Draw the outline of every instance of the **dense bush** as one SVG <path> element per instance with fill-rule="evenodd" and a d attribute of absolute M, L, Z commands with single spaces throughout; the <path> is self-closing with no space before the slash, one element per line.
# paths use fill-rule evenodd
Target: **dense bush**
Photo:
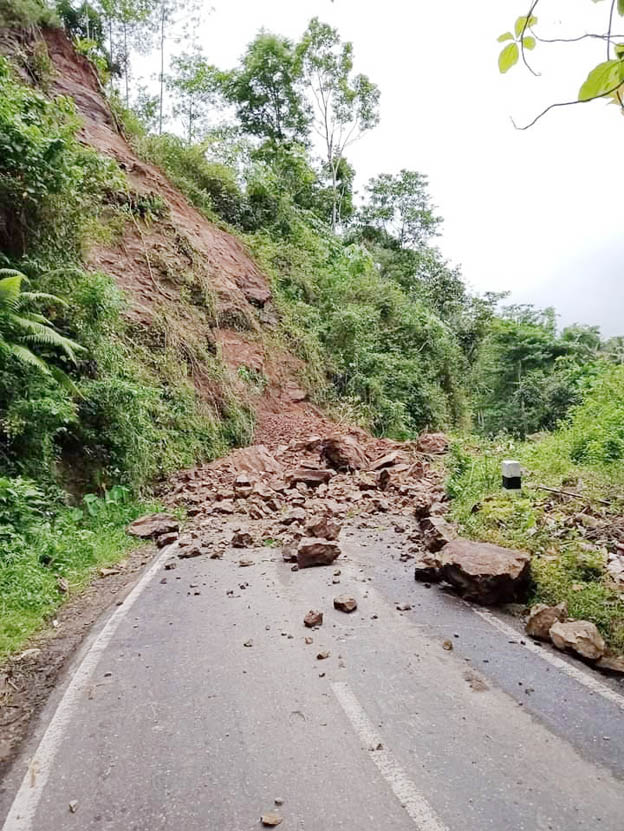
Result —
<path fill-rule="evenodd" d="M 379 274 L 370 255 L 358 244 L 344 246 L 319 222 L 304 221 L 301 214 L 294 214 L 288 239 L 279 241 L 270 234 L 257 234 L 249 241 L 273 277 L 276 297 L 283 316 L 282 322 L 288 341 L 301 357 L 317 365 L 315 376 L 325 375 L 332 384 L 333 395 L 360 402 L 360 416 L 376 433 L 405 438 L 426 427 L 444 427 L 461 421 L 465 411 L 465 401 L 461 386 L 462 355 L 450 329 L 419 300 L 408 297 L 402 288 Z"/>
<path fill-rule="evenodd" d="M 473 398 L 477 426 L 484 434 L 493 435 L 503 432 L 522 437 L 543 430 L 552 430 L 564 418 L 571 407 L 580 401 L 584 382 L 594 374 L 600 339 L 594 327 L 571 327 L 558 334 L 553 310 L 539 311 L 529 307 L 510 307 L 492 320 L 478 352 L 478 358 L 472 370 Z"/>
<path fill-rule="evenodd" d="M 588 384 L 581 403 L 571 410 L 568 422 L 562 434 L 562 439 L 570 445 L 570 456 L 575 462 L 592 465 L 609 465 L 624 460 L 624 366 L 614 366 L 604 363 L 595 377 Z"/>

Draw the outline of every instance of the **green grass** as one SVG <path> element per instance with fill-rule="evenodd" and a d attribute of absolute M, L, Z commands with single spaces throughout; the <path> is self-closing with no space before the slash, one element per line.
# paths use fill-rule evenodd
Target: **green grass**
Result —
<path fill-rule="evenodd" d="M 593 542 L 579 515 L 584 511 L 606 523 L 621 516 L 624 503 L 624 472 L 621 465 L 574 463 L 569 454 L 569 431 L 563 430 L 536 442 L 490 441 L 474 437 L 463 437 L 454 443 L 448 462 L 449 474 L 447 489 L 452 500 L 451 517 L 459 524 L 461 533 L 469 538 L 527 550 L 532 554 L 533 585 L 530 602 L 557 603 L 566 601 L 570 617 L 592 620 L 600 629 L 610 646 L 624 652 L 624 596 L 610 587 L 604 567 L 605 550 Z M 506 457 L 521 460 L 524 472 L 522 493 L 505 492 L 501 485 L 501 461 Z M 540 489 L 536 485 L 544 485 L 583 494 L 584 500 L 563 499 Z M 610 505 L 600 504 L 599 499 L 609 499 Z"/>
<path fill-rule="evenodd" d="M 23 647 L 28 638 L 52 620 L 57 610 L 64 602 L 84 588 L 98 568 L 119 562 L 129 550 L 141 543 L 125 534 L 126 525 L 139 515 L 159 509 L 156 504 L 128 501 L 121 491 L 114 492 L 122 495 L 107 499 L 91 497 L 82 509 L 64 507 L 51 509 L 39 490 L 25 480 L 6 480 L 0 480 L 0 660 Z M 59 578 L 67 580 L 70 590 L 65 594 L 59 590 Z M 7 505 L 7 487 L 14 491 Z"/>

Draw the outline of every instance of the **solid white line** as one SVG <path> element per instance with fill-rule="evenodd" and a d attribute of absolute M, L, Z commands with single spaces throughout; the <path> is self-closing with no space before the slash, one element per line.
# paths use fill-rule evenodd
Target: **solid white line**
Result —
<path fill-rule="evenodd" d="M 369 751 L 369 756 L 376 766 L 409 816 L 420 831 L 447 831 L 427 801 L 421 794 L 390 751 L 384 746 L 383 741 L 347 683 L 343 682 L 334 682 L 331 686 L 338 701 L 358 736 L 364 749 Z"/>
<path fill-rule="evenodd" d="M 547 648 L 541 647 L 527 638 L 521 646 L 538 656 L 592 691 L 613 703 L 624 711 L 624 697 L 605 685 L 588 673 L 569 663 L 551 652 Z M 519 642 L 521 636 L 518 631 L 502 621 L 489 611 L 469 606 L 475 613 L 509 638 Z"/>
<path fill-rule="evenodd" d="M 73 710 L 79 705 L 86 686 L 103 653 L 108 646 L 118 627 L 142 592 L 164 561 L 177 547 L 177 542 L 162 551 L 150 567 L 143 575 L 123 603 L 112 615 L 79 665 L 56 710 L 41 740 L 13 802 L 3 826 L 3 831 L 31 831 L 37 808 L 63 738 L 64 731 L 71 720 Z"/>

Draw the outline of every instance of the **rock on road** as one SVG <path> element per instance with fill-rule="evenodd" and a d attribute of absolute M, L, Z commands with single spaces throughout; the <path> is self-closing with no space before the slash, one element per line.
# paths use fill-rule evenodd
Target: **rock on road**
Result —
<path fill-rule="evenodd" d="M 581 665 L 560 657 L 545 646 L 528 649 L 501 618 L 480 613 L 450 594 L 414 583 L 412 569 L 393 556 L 391 529 L 366 534 L 354 531 L 343 545 L 344 555 L 331 566 L 293 572 L 274 549 L 228 550 L 222 560 L 178 560 L 175 570 L 163 570 L 166 550 L 123 605 L 102 621 L 74 662 L 64 684 L 50 702 L 29 745 L 14 766 L 0 794 L 0 826 L 5 831 L 139 831 L 261 828 L 260 815 L 277 814 L 285 831 L 333 831 L 344 828 L 438 831 L 622 829 L 624 822 L 624 702 L 618 683 L 602 679 Z M 350 615 L 333 608 L 334 596 L 346 593 L 357 598 L 358 609 Z M 323 625 L 306 629 L 302 619 L 311 608 L 324 611 Z M 239 568 L 241 556 L 253 560 L 253 567 Z M 335 566 L 341 568 L 340 584 L 332 583 Z"/>

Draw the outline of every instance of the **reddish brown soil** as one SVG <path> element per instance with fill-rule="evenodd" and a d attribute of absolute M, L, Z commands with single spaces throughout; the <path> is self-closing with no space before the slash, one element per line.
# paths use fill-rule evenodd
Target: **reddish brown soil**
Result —
<path fill-rule="evenodd" d="M 123 135 L 102 93 L 99 80 L 87 59 L 77 54 L 62 30 L 46 30 L 43 35 L 55 71 L 49 94 L 71 96 L 83 121 L 81 135 L 85 142 L 114 159 L 127 176 L 133 199 L 156 194 L 167 206 L 167 216 L 150 223 L 137 219 L 127 221 L 120 239 L 94 246 L 87 254 L 87 265 L 113 276 L 129 300 L 128 318 L 146 332 L 141 337 L 155 344 L 174 341 L 182 345 L 204 343 L 213 344 L 232 371 L 244 364 L 264 375 L 268 382 L 262 394 L 253 394 L 234 372 L 229 381 L 257 411 L 259 437 L 274 432 L 277 414 L 285 416 L 277 431 L 282 436 L 295 434 L 322 416 L 305 402 L 306 396 L 298 380 L 302 362 L 272 345 L 268 353 L 262 335 L 276 324 L 269 282 L 240 240 L 208 221 L 165 176 L 160 169 L 140 159 Z M 212 402 L 219 396 L 210 372 L 203 372 L 201 366 L 193 365 L 192 371 L 197 390 Z M 13 34 L 27 50 L 29 36 Z M 11 44 L 3 43 L 0 48 L 12 52 Z M 214 298 L 210 303 L 205 300 L 205 290 Z M 265 416 L 271 418 L 272 427 L 265 426 Z M 187 302 L 179 302 L 182 290 Z"/>

